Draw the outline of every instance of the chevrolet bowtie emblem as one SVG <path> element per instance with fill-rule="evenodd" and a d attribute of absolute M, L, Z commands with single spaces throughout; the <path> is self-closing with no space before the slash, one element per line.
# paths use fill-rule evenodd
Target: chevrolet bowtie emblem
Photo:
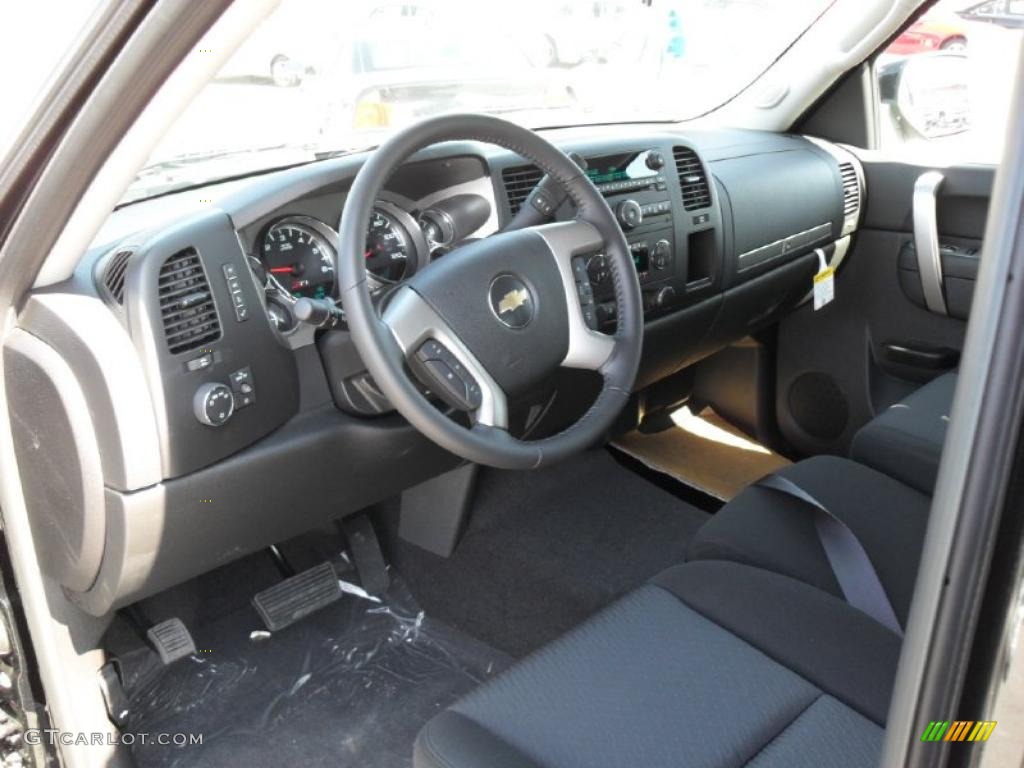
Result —
<path fill-rule="evenodd" d="M 488 294 L 488 301 L 492 312 L 499 322 L 509 328 L 516 329 L 521 329 L 530 323 L 536 310 L 535 299 L 528 286 L 523 280 L 515 275 L 506 273 L 496 277 L 491 283 Z"/>
<path fill-rule="evenodd" d="M 498 306 L 498 311 L 499 315 L 515 311 L 524 305 L 529 299 L 529 292 L 524 288 L 520 289 L 514 289 L 507 292 L 501 299 Z"/>

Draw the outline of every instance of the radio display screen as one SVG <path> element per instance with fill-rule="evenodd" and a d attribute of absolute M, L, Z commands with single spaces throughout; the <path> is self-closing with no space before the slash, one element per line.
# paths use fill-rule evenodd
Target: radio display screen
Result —
<path fill-rule="evenodd" d="M 650 177 L 657 174 L 648 168 L 646 162 L 649 151 L 643 151 L 596 157 L 587 158 L 588 167 L 585 173 L 594 184 L 598 184 Z"/>

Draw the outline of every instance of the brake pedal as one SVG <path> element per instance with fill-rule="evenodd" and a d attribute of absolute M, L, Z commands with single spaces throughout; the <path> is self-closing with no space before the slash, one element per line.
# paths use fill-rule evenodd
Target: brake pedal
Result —
<path fill-rule="evenodd" d="M 182 621 L 175 617 L 164 621 L 151 627 L 146 634 L 149 641 L 157 652 L 161 661 L 165 666 L 196 653 L 196 646 L 188 630 Z"/>
<path fill-rule="evenodd" d="M 290 577 L 252 597 L 253 605 L 269 630 L 278 631 L 303 618 L 329 605 L 342 597 L 342 590 L 336 574 L 330 563 L 326 562 Z"/>

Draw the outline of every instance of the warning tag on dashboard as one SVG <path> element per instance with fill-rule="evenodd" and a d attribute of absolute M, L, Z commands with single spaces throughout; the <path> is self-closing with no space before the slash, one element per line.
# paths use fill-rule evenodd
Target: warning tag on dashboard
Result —
<path fill-rule="evenodd" d="M 833 300 L 835 295 L 835 288 L 834 279 L 835 269 L 828 264 L 823 250 L 819 249 L 816 251 L 819 261 L 819 269 L 813 280 L 813 307 L 815 311 L 821 309 Z"/>

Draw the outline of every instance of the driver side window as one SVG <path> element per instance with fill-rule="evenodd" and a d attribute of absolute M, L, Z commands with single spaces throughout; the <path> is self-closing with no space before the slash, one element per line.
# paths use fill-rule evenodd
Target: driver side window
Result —
<path fill-rule="evenodd" d="M 931 163 L 998 163 L 1001 156 L 1017 63 L 1024 31 L 1024 0 L 988 0 L 979 3 L 968 0 L 941 0 L 909 26 L 875 59 L 880 145 L 883 149 L 898 149 L 901 155 Z"/>

